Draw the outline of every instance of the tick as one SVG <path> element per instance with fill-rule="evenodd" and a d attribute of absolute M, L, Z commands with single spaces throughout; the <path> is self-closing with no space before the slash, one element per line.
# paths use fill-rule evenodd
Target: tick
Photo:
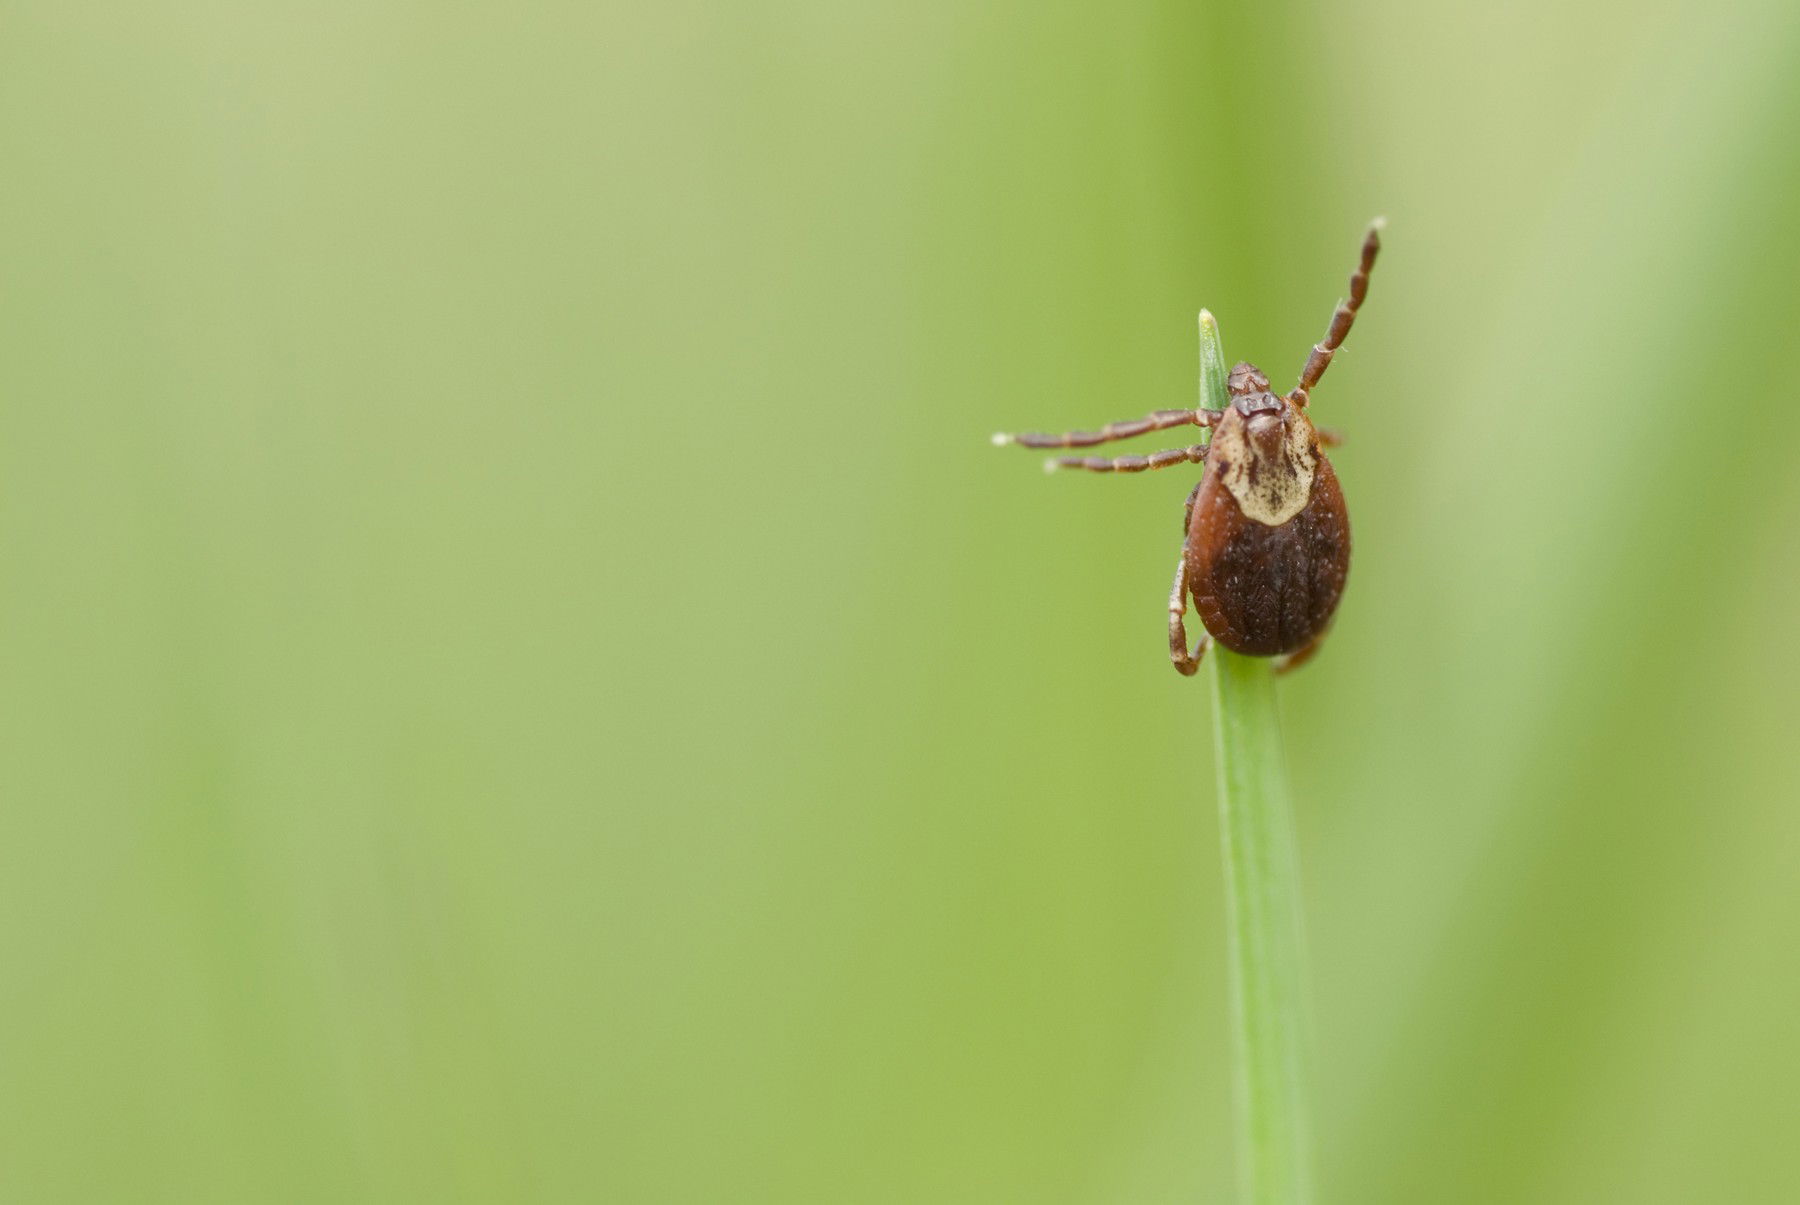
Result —
<path fill-rule="evenodd" d="M 1085 448 L 1154 431 L 1191 425 L 1211 430 L 1209 443 L 1142 456 L 1057 458 L 1046 463 L 1046 470 L 1066 468 L 1100 472 L 1138 472 L 1189 463 L 1203 464 L 1203 476 L 1186 501 L 1183 545 L 1169 602 L 1169 649 L 1174 667 L 1184 675 L 1194 675 L 1210 639 L 1241 655 L 1277 657 L 1276 673 L 1296 668 L 1315 654 L 1328 630 L 1346 583 L 1351 544 L 1348 516 L 1339 481 L 1323 449 L 1340 442 L 1336 434 L 1316 429 L 1305 413 L 1311 393 L 1345 339 L 1366 296 L 1369 277 L 1380 246 L 1378 218 L 1365 237 L 1346 300 L 1338 304 L 1324 339 L 1312 348 L 1295 388 L 1283 397 L 1270 391 L 1268 378 L 1252 364 L 1240 361 L 1230 371 L 1226 409 L 1161 410 L 1141 419 L 1109 424 L 1098 431 L 994 436 L 994 442 L 1034 448 Z M 1207 634 L 1189 654 L 1184 621 L 1190 596 Z"/>

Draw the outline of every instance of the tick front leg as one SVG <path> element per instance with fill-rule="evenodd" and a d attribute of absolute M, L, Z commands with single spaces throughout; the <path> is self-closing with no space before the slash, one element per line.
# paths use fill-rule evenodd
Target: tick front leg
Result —
<path fill-rule="evenodd" d="M 1194 675 L 1210 642 L 1210 636 L 1203 636 L 1191 655 L 1188 653 L 1184 619 L 1186 611 L 1189 582 L 1185 549 L 1178 565 L 1169 604 L 1169 645 L 1172 664 L 1184 676 Z"/>
<path fill-rule="evenodd" d="M 1311 642 L 1292 653 L 1275 659 L 1273 671 L 1276 675 L 1282 675 L 1300 667 L 1315 656 L 1329 631 L 1319 632 Z"/>
<path fill-rule="evenodd" d="M 1187 448 L 1165 450 L 1145 456 L 1129 456 L 1112 458 L 1092 457 L 1062 457 L 1045 461 L 1045 472 L 1053 472 L 1062 469 L 1076 469 L 1094 472 L 1116 472 L 1129 473 L 1165 468 L 1184 463 L 1204 463 L 1208 445 L 1194 445 Z"/>
<path fill-rule="evenodd" d="M 1216 425 L 1224 412 L 1199 409 L 1157 411 L 1142 419 L 1110 423 L 1097 431 L 1076 431 L 1054 434 L 1030 432 L 1021 434 L 997 433 L 991 439 L 996 446 L 1015 444 L 1030 448 L 1073 448 L 1094 446 L 1108 442 L 1130 438 L 1153 431 L 1189 425 L 1206 428 Z"/>
<path fill-rule="evenodd" d="M 1349 296 L 1336 307 L 1324 339 L 1313 347 L 1303 368 L 1298 385 L 1287 397 L 1295 405 L 1304 409 L 1310 393 L 1324 373 L 1344 341 L 1366 296 L 1370 275 L 1380 248 L 1379 232 L 1384 226 L 1383 219 L 1377 219 L 1370 227 L 1361 248 L 1359 262 L 1349 281 Z"/>

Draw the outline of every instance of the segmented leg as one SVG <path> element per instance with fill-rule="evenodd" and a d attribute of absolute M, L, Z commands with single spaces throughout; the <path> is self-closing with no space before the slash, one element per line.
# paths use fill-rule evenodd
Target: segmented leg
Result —
<path fill-rule="evenodd" d="M 1306 407 L 1310 390 L 1316 385 L 1349 332 L 1356 315 L 1366 296 L 1369 276 L 1380 248 L 1379 233 L 1385 222 L 1378 218 L 1370 227 L 1362 245 L 1359 266 L 1351 276 L 1349 298 L 1338 305 L 1334 313 L 1325 339 L 1313 348 L 1302 371 L 1299 383 L 1288 396 L 1293 405 Z"/>
<path fill-rule="evenodd" d="M 1200 490 L 1204 481 L 1196 484 L 1188 496 L 1184 505 L 1184 517 L 1182 527 L 1184 540 L 1191 527 L 1193 507 L 1196 503 Z"/>
<path fill-rule="evenodd" d="M 1190 656 L 1188 652 L 1184 621 L 1187 606 L 1188 584 L 1188 566 L 1185 551 L 1178 564 L 1169 605 L 1169 646 L 1172 663 L 1179 673 L 1185 676 L 1194 675 L 1210 642 L 1210 635 L 1204 635 Z"/>
<path fill-rule="evenodd" d="M 1314 427 L 1321 445 L 1327 448 L 1334 448 L 1342 445 L 1344 441 L 1342 433 L 1335 429 L 1322 427 Z"/>
<path fill-rule="evenodd" d="M 1224 412 L 1198 409 L 1157 411 L 1142 419 L 1110 423 L 1097 431 L 1074 431 L 1056 434 L 1030 432 L 1020 434 L 996 433 L 992 441 L 998 446 L 1013 444 L 1031 448 L 1068 448 L 1089 447 L 1154 431 L 1190 425 L 1206 428 L 1216 424 Z"/>
<path fill-rule="evenodd" d="M 1306 663 L 1317 653 L 1329 630 L 1318 633 L 1311 642 L 1294 652 L 1275 659 L 1273 671 L 1276 675 L 1286 674 Z"/>
<path fill-rule="evenodd" d="M 1060 469 L 1079 469 L 1094 472 L 1114 472 L 1131 473 L 1164 468 L 1185 463 L 1204 463 L 1208 445 L 1194 445 L 1187 448 L 1164 450 L 1144 456 L 1128 456 L 1112 458 L 1092 457 L 1063 457 L 1045 461 L 1045 471 L 1056 471 Z"/>

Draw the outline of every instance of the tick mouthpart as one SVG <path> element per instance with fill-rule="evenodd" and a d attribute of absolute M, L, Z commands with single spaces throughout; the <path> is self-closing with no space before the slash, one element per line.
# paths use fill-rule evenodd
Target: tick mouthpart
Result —
<path fill-rule="evenodd" d="M 1268 377 L 1248 361 L 1240 361 L 1231 370 L 1228 380 L 1228 390 L 1235 398 L 1267 392 L 1269 385 Z"/>
<path fill-rule="evenodd" d="M 1278 413 L 1259 413 L 1250 418 L 1246 425 L 1246 434 L 1258 458 L 1262 460 L 1272 460 L 1280 455 L 1285 441 L 1285 419 Z"/>

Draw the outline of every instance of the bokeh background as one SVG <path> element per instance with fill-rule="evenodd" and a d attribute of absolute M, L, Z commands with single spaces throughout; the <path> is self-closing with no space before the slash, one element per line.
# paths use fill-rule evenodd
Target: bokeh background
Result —
<path fill-rule="evenodd" d="M 1228 349 L 1288 383 L 1325 325 L 1369 216 L 1391 220 L 1368 308 L 1313 404 L 1351 442 L 1336 456 L 1358 534 L 1350 591 L 1325 654 L 1281 688 L 1310 907 L 1321 1199 L 1331 1205 L 1800 1201 L 1800 480 L 1791 436 L 1800 290 L 1800 12 L 1790 0 L 1034 4 L 84 3 L 12 0 L 0 7 L 0 1201 L 17 1202 L 1221 1203 L 1232 1199 L 1227 1023 L 1208 691 L 1167 668 L 1163 612 L 1190 475 L 1049 479 L 990 430 L 1088 425 L 1194 399 L 1196 309 L 1218 313 Z"/>

